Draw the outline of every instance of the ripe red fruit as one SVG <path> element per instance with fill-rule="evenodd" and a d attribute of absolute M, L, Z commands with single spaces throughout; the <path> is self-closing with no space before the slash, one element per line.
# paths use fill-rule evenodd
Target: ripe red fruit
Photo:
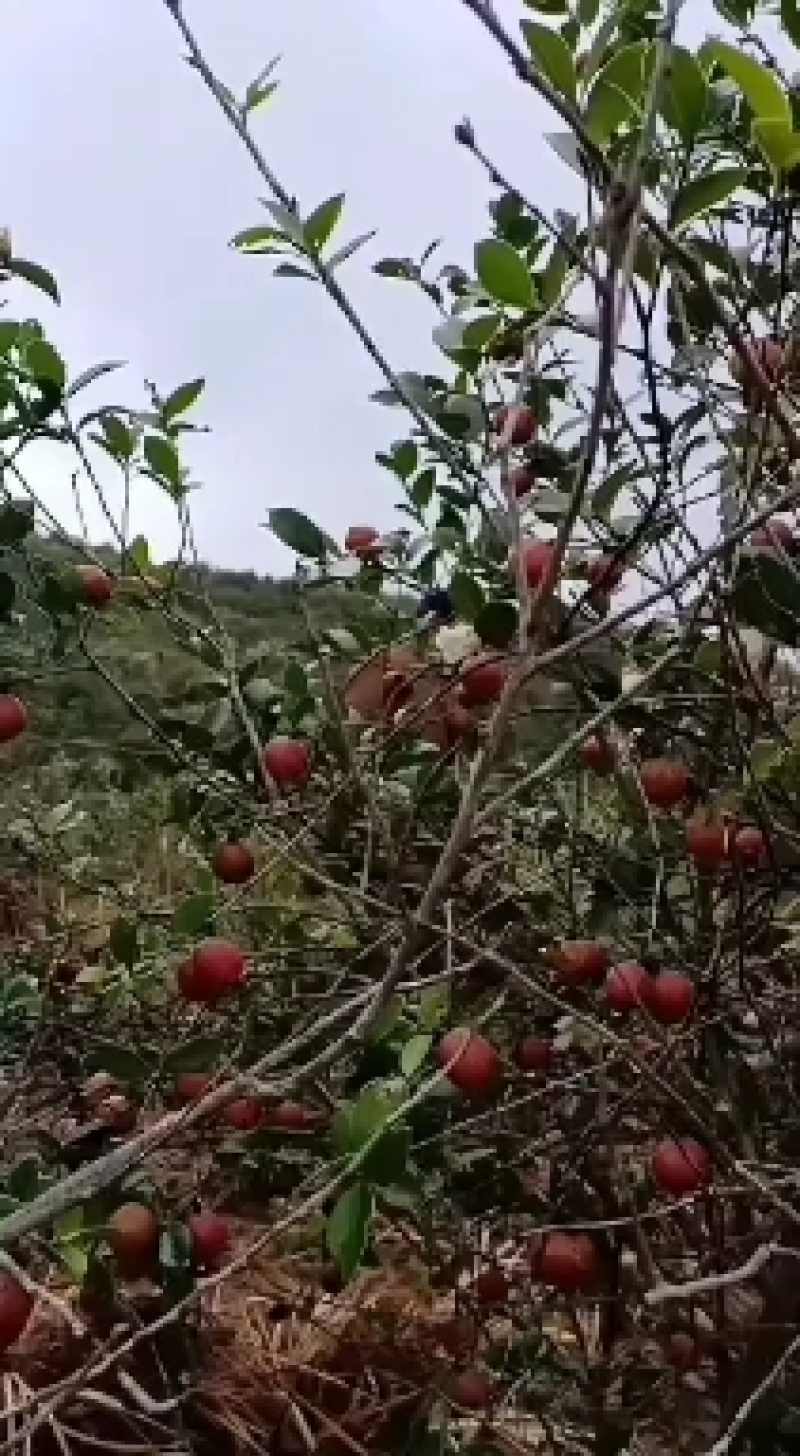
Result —
<path fill-rule="evenodd" d="M 522 543 L 522 560 L 525 579 L 530 588 L 538 588 L 551 570 L 555 554 L 554 546 L 550 543 L 530 539 Z M 516 580 L 517 574 L 517 549 L 512 547 L 508 564 L 510 573 Z"/>
<path fill-rule="evenodd" d="M 665 1025 L 676 1025 L 684 1021 L 691 1012 L 695 998 L 694 986 L 688 977 L 678 972 L 663 971 L 651 981 L 648 1008 L 655 1019 Z"/>
<path fill-rule="evenodd" d="M 694 1193 L 709 1181 L 711 1173 L 711 1161 L 705 1148 L 693 1138 L 670 1139 L 660 1142 L 654 1152 L 652 1162 L 653 1177 L 662 1190 L 677 1197 Z"/>
<path fill-rule="evenodd" d="M 351 526 L 346 533 L 345 542 L 345 550 L 357 555 L 372 554 L 379 548 L 380 538 L 380 533 L 376 528 L 368 526 Z"/>
<path fill-rule="evenodd" d="M 288 1131 L 307 1131 L 317 1126 L 319 1119 L 314 1110 L 294 1101 L 284 1100 L 266 1112 L 266 1120 L 270 1126 Z"/>
<path fill-rule="evenodd" d="M 253 875 L 255 868 L 255 859 L 250 847 L 241 842 L 228 841 L 218 846 L 213 856 L 213 868 L 216 875 L 223 883 L 237 885 L 246 883 Z"/>
<path fill-rule="evenodd" d="M 180 1073 L 175 1079 L 174 1100 L 180 1106 L 188 1105 L 200 1099 L 211 1085 L 212 1079 L 211 1074 L 197 1071 Z"/>
<path fill-rule="evenodd" d="M 120 1093 L 111 1093 L 100 1102 L 97 1108 L 97 1116 L 110 1130 L 120 1135 L 128 1134 L 135 1129 L 137 1122 L 137 1109 L 127 1096 Z"/>
<path fill-rule="evenodd" d="M 597 591 L 610 592 L 620 585 L 625 573 L 625 561 L 610 555 L 601 555 L 590 563 L 588 570 L 588 580 L 591 588 Z"/>
<path fill-rule="evenodd" d="M 670 1335 L 666 1348 L 666 1358 L 673 1367 L 680 1372 L 685 1372 L 696 1367 L 698 1360 L 698 1344 L 691 1334 L 686 1331 L 675 1331 Z"/>
<path fill-rule="evenodd" d="M 767 856 L 767 841 L 762 831 L 754 826 L 744 826 L 735 833 L 733 844 L 733 857 L 743 863 L 754 865 L 764 861 Z"/>
<path fill-rule="evenodd" d="M 159 1238 L 159 1225 L 153 1211 L 145 1205 L 132 1202 L 120 1206 L 111 1217 L 108 1227 L 108 1240 L 119 1267 L 124 1273 L 135 1276 L 147 1270 L 157 1253 Z"/>
<path fill-rule="evenodd" d="M 77 567 L 77 573 L 80 583 L 82 597 L 86 603 L 101 610 L 109 603 L 113 594 L 113 582 L 110 576 L 98 566 L 88 564 Z"/>
<path fill-rule="evenodd" d="M 675 808 L 686 796 L 691 786 L 691 776 L 687 767 L 681 761 L 666 759 L 653 759 L 644 762 L 641 766 L 640 774 L 642 785 L 647 801 L 653 806 L 664 809 Z"/>
<path fill-rule="evenodd" d="M 524 1038 L 519 1042 L 515 1050 L 515 1061 L 520 1070 L 526 1073 L 546 1073 L 552 1064 L 553 1052 L 552 1044 L 547 1040 L 533 1035 Z"/>
<path fill-rule="evenodd" d="M 382 683 L 383 702 L 390 715 L 408 703 L 413 695 L 413 684 L 404 672 L 396 670 L 389 670 L 384 675 Z"/>
<path fill-rule="evenodd" d="M 771 551 L 780 550 L 790 556 L 796 555 L 798 548 L 798 540 L 790 525 L 784 521 L 776 519 L 755 531 L 752 537 L 752 543 L 757 549 Z"/>
<path fill-rule="evenodd" d="M 500 1059 L 494 1047 L 486 1038 L 463 1027 L 452 1030 L 443 1037 L 438 1050 L 439 1067 L 445 1067 L 458 1054 L 458 1059 L 446 1072 L 447 1079 L 464 1094 L 478 1095 L 485 1094 L 493 1090 L 499 1080 L 501 1068 Z"/>
<path fill-rule="evenodd" d="M 640 1007 L 649 1008 L 653 981 L 644 967 L 635 962 L 622 962 L 611 968 L 606 979 L 605 992 L 607 1002 L 613 1009 L 621 1013 L 629 1013 Z"/>
<path fill-rule="evenodd" d="M 509 1295 L 509 1285 L 505 1274 L 502 1269 L 496 1266 L 491 1266 L 481 1271 L 476 1277 L 472 1285 L 472 1293 L 477 1303 L 484 1308 L 498 1308 L 506 1305 Z"/>
<path fill-rule="evenodd" d="M 28 1322 L 34 1306 L 34 1299 L 11 1273 L 0 1269 L 0 1351 L 5 1351 L 21 1336 Z"/>
<path fill-rule="evenodd" d="M 438 1342 L 447 1353 L 457 1359 L 462 1359 L 474 1352 L 478 1342 L 478 1327 L 472 1319 L 462 1314 L 457 1314 L 439 1325 L 436 1330 Z"/>
<path fill-rule="evenodd" d="M 553 1233 L 547 1237 L 543 1247 L 537 1241 L 532 1251 L 533 1272 L 544 1283 L 564 1293 L 587 1292 L 593 1285 L 597 1271 L 597 1255 L 591 1239 L 586 1235 L 574 1235 L 566 1233 Z"/>
<path fill-rule="evenodd" d="M 514 499 L 520 499 L 529 493 L 536 486 L 536 478 L 527 466 L 519 466 L 510 471 L 508 477 L 508 492 Z"/>
<path fill-rule="evenodd" d="M 471 1369 L 460 1372 L 454 1379 L 451 1389 L 451 1396 L 454 1403 L 467 1410 L 482 1410 L 491 1405 L 495 1395 L 496 1387 L 493 1381 L 481 1371 Z"/>
<path fill-rule="evenodd" d="M 610 955 L 606 947 L 600 942 L 584 940 L 564 941 L 551 955 L 553 964 L 560 978 L 565 985 L 574 987 L 600 983 L 609 968 Z"/>
<path fill-rule="evenodd" d="M 27 727 L 28 721 L 27 709 L 20 699 L 12 695 L 1 695 L 0 700 L 0 744 L 7 743 L 15 739 L 23 733 Z"/>
<path fill-rule="evenodd" d="M 460 698 L 462 706 L 468 709 L 487 706 L 497 700 L 501 694 L 507 678 L 507 670 L 500 661 L 489 658 L 476 662 L 466 670 L 461 683 Z"/>
<path fill-rule="evenodd" d="M 250 1097 L 243 1097 L 231 1100 L 223 1109 L 223 1116 L 226 1122 L 237 1131 L 242 1132 L 252 1131 L 261 1126 L 265 1119 L 265 1109 L 263 1104 L 260 1100 Z"/>
<path fill-rule="evenodd" d="M 201 1212 L 191 1215 L 187 1220 L 187 1227 L 191 1238 L 194 1257 L 197 1263 L 207 1269 L 213 1269 L 229 1250 L 231 1240 L 229 1223 L 225 1219 L 212 1212 Z"/>
<path fill-rule="evenodd" d="M 613 769 L 616 762 L 616 756 L 613 748 L 607 737 L 598 735 L 592 735 L 581 745 L 581 755 L 584 765 L 598 774 L 609 774 Z"/>
<path fill-rule="evenodd" d="M 783 375 L 785 362 L 783 346 L 776 340 L 769 338 L 764 338 L 747 343 L 746 350 L 749 357 L 757 363 L 770 382 L 778 383 Z M 736 382 L 741 385 L 743 402 L 746 408 L 760 409 L 766 402 L 766 392 L 761 384 L 751 379 L 738 355 L 733 353 L 730 363 L 731 374 Z"/>
<path fill-rule="evenodd" d="M 261 757 L 262 766 L 277 784 L 305 784 L 310 772 L 311 758 L 310 750 L 307 744 L 299 740 L 280 738 L 272 741 L 263 751 Z"/>
<path fill-rule="evenodd" d="M 512 423 L 511 444 L 515 446 L 521 446 L 528 443 L 533 439 L 536 429 L 536 419 L 531 407 L 524 405 L 501 406 L 495 417 L 495 433 L 499 435 L 504 432 L 508 423 Z"/>
<path fill-rule="evenodd" d="M 208 939 L 197 947 L 190 959 L 181 966 L 178 973 L 178 987 L 184 999 L 212 1006 L 238 989 L 246 979 L 247 971 L 245 959 L 240 949 L 231 942 L 223 939 Z"/>
<path fill-rule="evenodd" d="M 728 846 L 728 835 L 724 823 L 710 821 L 704 818 L 696 818 L 688 824 L 686 832 L 687 847 L 690 855 L 698 865 L 710 868 L 719 865 L 725 858 Z"/>

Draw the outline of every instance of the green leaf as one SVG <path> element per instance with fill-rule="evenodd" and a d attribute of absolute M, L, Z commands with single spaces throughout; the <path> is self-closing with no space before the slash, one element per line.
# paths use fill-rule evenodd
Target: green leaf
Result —
<path fill-rule="evenodd" d="M 790 563 L 767 551 L 753 551 L 741 559 L 734 581 L 732 606 L 739 624 L 757 629 L 780 644 L 794 648 L 800 647 L 800 576 Z"/>
<path fill-rule="evenodd" d="M 431 1048 L 433 1039 L 430 1035 L 417 1034 L 411 1037 L 402 1050 L 400 1058 L 400 1068 L 403 1076 L 409 1079 L 413 1077 L 423 1064 Z"/>
<path fill-rule="evenodd" d="M 696 58 L 684 47 L 671 46 L 661 100 L 661 111 L 668 125 L 674 128 L 687 146 L 691 145 L 703 125 L 709 100 L 709 87 L 703 71 Z"/>
<path fill-rule="evenodd" d="M 26 363 L 37 381 L 43 379 L 57 386 L 58 390 L 63 390 L 66 380 L 66 365 L 57 350 L 46 339 L 37 339 L 30 343 L 25 352 Z"/>
<path fill-rule="evenodd" d="M 192 937 L 209 932 L 213 926 L 214 908 L 213 895 L 207 891 L 202 891 L 189 897 L 179 905 L 172 918 L 172 930 L 178 937 Z"/>
<path fill-rule="evenodd" d="M 791 128 L 792 116 L 789 98 L 776 76 L 765 66 L 756 61 L 739 47 L 716 40 L 711 40 L 702 48 L 703 54 L 720 66 L 734 82 L 743 94 L 755 116 L 760 119 L 768 118 L 783 119 L 787 127 Z"/>
<path fill-rule="evenodd" d="M 335 1152 L 340 1156 L 349 1160 L 357 1157 L 364 1147 L 378 1133 L 401 1104 L 403 1098 L 396 1091 L 393 1095 L 378 1083 L 365 1087 L 355 1102 L 344 1104 L 338 1111 L 332 1124 L 332 1139 Z"/>
<path fill-rule="evenodd" d="M 37 1155 L 31 1155 L 21 1159 L 15 1163 L 5 1178 L 5 1192 L 18 1203 L 24 1204 L 33 1200 L 38 1194 L 40 1187 L 41 1166 Z"/>
<path fill-rule="evenodd" d="M 428 507 L 432 499 L 436 482 L 436 473 L 434 467 L 429 467 L 422 470 L 408 488 L 409 497 L 418 510 L 423 511 Z"/>
<path fill-rule="evenodd" d="M 344 1280 L 349 1280 L 358 1268 L 368 1244 L 374 1209 L 374 1196 L 366 1184 L 357 1182 L 340 1195 L 328 1219 L 326 1227 L 326 1240 L 329 1251 L 336 1262 Z"/>
<path fill-rule="evenodd" d="M 219 1060 L 221 1049 L 219 1041 L 213 1037 L 199 1036 L 181 1042 L 166 1053 L 163 1060 L 163 1069 L 166 1074 L 176 1075 L 181 1072 L 192 1071 L 211 1071 Z"/>
<path fill-rule="evenodd" d="M 328 257 L 327 264 L 329 271 L 333 271 L 346 261 L 377 235 L 375 229 L 366 233 L 360 234 Z"/>
<path fill-rule="evenodd" d="M 408 1129 L 404 1124 L 385 1125 L 402 1104 L 402 1095 L 399 1091 L 391 1092 L 383 1085 L 372 1083 L 364 1088 L 357 1100 L 341 1108 L 335 1118 L 332 1130 L 333 1145 L 336 1152 L 351 1163 L 357 1159 L 357 1170 L 362 1177 L 377 1185 L 396 1180 L 399 1172 L 404 1169 L 409 1147 Z"/>
<path fill-rule="evenodd" d="M 278 539 L 291 550 L 304 557 L 320 561 L 331 555 L 339 555 L 335 542 L 303 513 L 292 508 L 277 508 L 270 511 L 268 517 L 268 527 Z"/>
<path fill-rule="evenodd" d="M 159 435 L 145 435 L 143 443 L 143 453 L 148 466 L 159 482 L 165 484 L 170 495 L 176 498 L 185 494 L 185 485 L 183 480 L 180 462 L 176 449 L 170 441 Z"/>
<path fill-rule="evenodd" d="M 133 455 L 135 448 L 135 439 L 133 434 L 126 424 L 113 414 L 103 414 L 100 421 L 100 425 L 110 453 L 124 460 L 129 460 Z"/>
<path fill-rule="evenodd" d="M 57 283 L 51 274 L 38 264 L 19 258 L 13 258 L 4 262 L 2 266 L 4 271 L 29 283 L 47 295 L 56 303 L 60 304 L 60 296 Z"/>
<path fill-rule="evenodd" d="M 639 113 L 654 61 L 655 47 L 645 41 L 639 41 L 618 50 L 600 71 L 593 85 L 586 104 L 585 127 L 596 142 L 605 144 L 619 127 L 631 121 Z"/>
<path fill-rule="evenodd" d="M 507 601 L 488 602 L 473 623 L 476 632 L 485 646 L 500 649 L 507 647 L 515 636 L 518 626 L 518 610 L 515 604 Z"/>
<path fill-rule="evenodd" d="M 104 1072 L 126 1086 L 137 1086 L 146 1080 L 149 1074 L 148 1066 L 137 1053 L 117 1041 L 94 1043 L 87 1059 L 87 1069 L 91 1072 Z"/>
<path fill-rule="evenodd" d="M 743 169 L 730 167 L 694 177 L 679 191 L 672 204 L 669 221 L 670 230 L 676 230 L 699 216 L 707 213 L 747 183 L 747 174 Z"/>
<path fill-rule="evenodd" d="M 73 380 L 66 392 L 68 398 L 72 398 L 100 378 L 125 367 L 124 361 L 109 361 L 89 367 Z"/>
<path fill-rule="evenodd" d="M 84 1217 L 82 1208 L 78 1206 L 70 1210 L 55 1221 L 53 1226 L 54 1242 L 58 1256 L 76 1283 L 82 1284 L 87 1272 L 89 1261 L 89 1255 L 85 1243 Z"/>
<path fill-rule="evenodd" d="M 800 47 L 800 3 L 796 0 L 780 0 L 780 19 L 782 28 L 795 46 Z"/>
<path fill-rule="evenodd" d="M 521 28 L 528 48 L 535 65 L 561 94 L 571 101 L 575 100 L 577 88 L 575 65 L 570 49 L 560 34 L 544 25 L 531 21 L 522 21 Z"/>
<path fill-rule="evenodd" d="M 33 529 L 35 516 L 33 502 L 19 500 L 0 503 L 0 547 L 16 547 L 29 536 Z"/>
<path fill-rule="evenodd" d="M 395 443 L 392 447 L 390 453 L 393 471 L 402 481 L 407 481 L 417 468 L 419 453 L 416 444 L 409 439 Z"/>
<path fill-rule="evenodd" d="M 475 266 L 478 279 L 488 294 L 501 303 L 523 309 L 532 308 L 534 301 L 533 283 L 527 265 L 515 250 L 508 244 L 499 239 L 492 238 L 479 242 L 475 248 Z"/>
<path fill-rule="evenodd" d="M 485 598 L 483 590 L 471 574 L 458 568 L 453 574 L 450 583 L 450 589 L 457 615 L 466 622 L 473 623 L 479 618 L 485 606 Z"/>
<path fill-rule="evenodd" d="M 340 219 L 346 195 L 340 193 L 331 197 L 318 206 L 303 223 L 305 241 L 312 252 L 319 253 L 331 237 Z"/>
<path fill-rule="evenodd" d="M 566 0 L 523 0 L 527 7 L 540 13 L 558 16 L 568 14 L 569 8 Z"/>
<path fill-rule="evenodd" d="M 787 125 L 782 117 L 770 118 L 755 118 L 752 124 L 752 138 L 765 157 L 773 171 L 779 177 L 785 172 L 791 170 L 800 160 L 800 134 L 794 131 L 791 125 Z"/>
<path fill-rule="evenodd" d="M 230 245 L 233 249 L 244 253 L 267 254 L 285 251 L 286 238 L 284 234 L 274 227 L 262 226 L 257 226 L 243 230 L 234 236 Z"/>
<path fill-rule="evenodd" d="M 123 964 L 130 970 L 135 964 L 138 958 L 138 932 L 136 923 L 121 917 L 113 922 L 109 934 L 109 949 L 115 962 Z"/>
<path fill-rule="evenodd" d="M 161 406 L 161 416 L 166 421 L 170 421 L 186 413 L 196 402 L 205 388 L 205 378 L 198 378 L 178 386 L 167 398 Z"/>

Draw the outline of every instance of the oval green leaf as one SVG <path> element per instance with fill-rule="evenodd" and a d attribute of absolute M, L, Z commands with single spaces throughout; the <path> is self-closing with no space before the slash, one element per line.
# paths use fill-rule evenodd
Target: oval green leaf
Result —
<path fill-rule="evenodd" d="M 704 47 L 705 54 L 722 68 L 743 94 L 755 116 L 760 119 L 767 118 L 782 118 L 789 129 L 793 123 L 789 98 L 775 75 L 736 46 L 714 40 Z"/>
<path fill-rule="evenodd" d="M 475 267 L 478 279 L 490 297 L 503 304 L 522 309 L 532 308 L 534 301 L 533 284 L 527 265 L 515 250 L 508 244 L 499 239 L 485 239 L 475 246 Z"/>
<path fill-rule="evenodd" d="M 532 21 L 522 21 L 521 28 L 529 51 L 535 65 L 561 94 L 571 101 L 575 100 L 577 88 L 576 70 L 572 54 L 566 42 L 559 33 L 542 24 Z"/>
<path fill-rule="evenodd" d="M 669 223 L 670 229 L 678 229 L 697 217 L 707 213 L 747 183 L 747 173 L 741 168 L 724 168 L 692 179 L 679 191 L 672 205 Z"/>

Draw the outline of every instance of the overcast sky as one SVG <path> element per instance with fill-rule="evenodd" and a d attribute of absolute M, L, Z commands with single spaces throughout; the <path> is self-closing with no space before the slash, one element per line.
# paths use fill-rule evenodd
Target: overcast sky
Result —
<path fill-rule="evenodd" d="M 151 377 L 164 391 L 200 374 L 208 380 L 200 418 L 212 431 L 194 442 L 190 461 L 203 488 L 192 500 L 200 554 L 215 562 L 268 572 L 286 569 L 289 557 L 259 525 L 270 506 L 295 503 L 337 536 L 352 522 L 386 525 L 392 520 L 392 482 L 373 457 L 401 432 L 402 416 L 369 403 L 368 396 L 381 382 L 347 325 L 321 290 L 298 280 L 273 279 L 267 259 L 239 257 L 227 247 L 234 232 L 265 220 L 257 198 L 265 189 L 245 151 L 183 58 L 181 38 L 162 0 L 23 0 L 4 20 L 1 65 L 5 122 L 0 134 L 3 224 L 10 226 L 16 252 L 50 267 L 63 289 L 61 310 L 17 294 L 13 303 L 41 316 L 75 372 L 104 359 L 125 359 L 127 371 L 95 387 L 94 400 L 142 403 L 141 381 Z M 577 181 L 541 140 L 559 124 L 531 92 L 513 80 L 505 59 L 456 0 L 288 0 L 184 0 L 185 13 L 218 75 L 238 94 L 273 54 L 281 53 L 279 96 L 255 117 L 254 130 L 265 157 L 305 212 L 337 190 L 347 193 L 341 240 L 376 227 L 379 236 L 341 271 L 351 298 L 396 368 L 423 368 L 439 359 L 429 341 L 435 317 L 410 289 L 372 276 L 371 264 L 384 254 L 418 254 L 433 237 L 443 236 L 442 260 L 470 264 L 474 241 L 485 231 L 489 181 L 453 140 L 453 125 L 468 113 L 482 147 L 547 209 L 578 204 Z M 132 519 L 162 557 L 176 546 L 172 508 L 143 481 Z M 74 528 L 68 464 L 50 455 L 37 459 L 31 480 L 69 530 Z M 690 0 L 689 39 L 706 32 L 707 5 Z M 89 522 L 96 538 L 110 535 L 95 504 Z M 516 0 L 497 0 L 498 11 L 510 20 L 522 11 Z"/>

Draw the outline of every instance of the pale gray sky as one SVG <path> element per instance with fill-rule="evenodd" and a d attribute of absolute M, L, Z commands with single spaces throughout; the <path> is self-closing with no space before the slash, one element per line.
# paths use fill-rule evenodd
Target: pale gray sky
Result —
<path fill-rule="evenodd" d="M 201 418 L 212 430 L 194 443 L 190 461 L 204 489 L 194 496 L 193 516 L 200 553 L 219 564 L 281 572 L 290 558 L 258 525 L 272 505 L 296 504 L 338 536 L 350 522 L 390 523 L 393 500 L 392 479 L 374 463 L 374 453 L 402 431 L 402 416 L 369 403 L 368 396 L 382 381 L 322 290 L 298 280 L 273 279 L 268 259 L 239 257 L 226 246 L 234 232 L 265 219 L 256 199 L 265 190 L 242 146 L 182 57 L 181 37 L 161 0 L 24 0 L 4 22 L 1 65 L 5 123 L 0 132 L 3 223 L 11 228 L 16 252 L 45 264 L 59 278 L 64 302 L 59 311 L 28 296 L 76 373 L 101 359 L 125 358 L 128 371 L 97 385 L 91 399 L 136 402 L 145 376 L 165 389 L 199 374 L 208 378 Z M 485 230 L 489 182 L 453 140 L 453 124 L 469 113 L 481 144 L 520 186 L 547 208 L 576 206 L 578 183 L 541 139 L 559 124 L 530 91 L 514 81 L 504 59 L 457 0 L 290 0 L 184 0 L 185 12 L 215 70 L 238 94 L 274 53 L 282 53 L 279 96 L 256 116 L 253 128 L 269 162 L 305 211 L 337 190 L 347 193 L 341 240 L 375 227 L 380 235 L 341 271 L 354 303 L 397 368 L 423 368 L 441 358 L 429 342 L 435 315 L 410 289 L 372 276 L 371 264 L 382 255 L 418 253 L 434 237 L 443 236 L 442 261 L 470 262 L 474 242 Z M 175 546 L 172 507 L 143 481 L 132 521 L 162 556 Z M 51 454 L 37 461 L 33 481 L 68 528 L 74 530 L 67 463 Z M 705 33 L 706 4 L 691 0 L 691 32 Z M 497 0 L 509 22 L 522 11 L 516 0 Z M 98 508 L 89 513 L 93 534 L 107 537 Z"/>

